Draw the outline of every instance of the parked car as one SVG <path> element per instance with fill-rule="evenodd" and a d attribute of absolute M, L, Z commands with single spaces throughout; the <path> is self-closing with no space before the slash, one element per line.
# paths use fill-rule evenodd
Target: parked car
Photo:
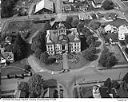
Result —
<path fill-rule="evenodd" d="M 32 76 L 32 72 L 28 72 L 30 73 L 24 73 L 23 76 L 26 77 Z"/>
<path fill-rule="evenodd" d="M 20 78 L 24 79 L 24 74 L 17 74 L 16 73 L 15 78 Z"/>
<path fill-rule="evenodd" d="M 8 79 L 15 78 L 15 75 L 14 74 L 10 75 L 12 74 L 7 74 L 7 77 Z"/>

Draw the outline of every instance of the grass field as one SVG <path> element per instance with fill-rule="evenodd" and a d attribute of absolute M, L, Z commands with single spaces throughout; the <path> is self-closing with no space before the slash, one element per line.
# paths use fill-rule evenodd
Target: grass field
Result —
<path fill-rule="evenodd" d="M 6 66 L 6 67 L 1 69 L 1 76 L 6 76 L 8 74 L 19 74 L 26 73 L 24 71 L 24 67 L 27 63 L 26 64 L 26 59 L 23 60 L 18 62 L 15 62 L 15 63 L 8 65 L 10 66 Z"/>
<path fill-rule="evenodd" d="M 88 61 L 84 58 L 83 57 L 81 54 L 78 54 L 79 60 L 77 63 L 73 62 L 73 63 L 70 61 L 68 61 L 69 68 L 72 69 L 79 69 L 88 64 L 89 64 L 89 61 Z M 59 64 L 46 65 L 43 63 L 41 63 L 41 66 L 44 67 L 49 70 L 56 71 L 61 71 L 63 68 L 62 60 L 61 59 Z"/>
<path fill-rule="evenodd" d="M 118 60 L 118 64 L 126 64 L 127 62 L 122 53 L 118 46 L 119 45 L 113 45 L 111 46 L 107 46 L 107 47 L 110 51 L 114 53 L 114 54 Z"/>

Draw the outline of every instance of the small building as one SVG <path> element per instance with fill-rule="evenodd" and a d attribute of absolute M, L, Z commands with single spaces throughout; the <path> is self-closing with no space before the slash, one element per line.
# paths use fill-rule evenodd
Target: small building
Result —
<path fill-rule="evenodd" d="M 58 28 L 55 30 L 47 30 L 46 39 L 46 45 L 47 53 L 50 55 L 58 54 L 62 54 L 64 52 L 75 52 L 77 53 L 81 51 L 81 42 L 79 36 L 79 35 L 76 28 L 66 29 L 67 28 L 63 25 L 65 24 L 59 23 Z"/>
<path fill-rule="evenodd" d="M 35 12 L 34 13 L 48 12 L 54 12 L 54 4 L 52 0 L 42 0 L 36 4 L 35 8 Z"/>
<path fill-rule="evenodd" d="M 95 8 L 101 8 L 102 6 L 102 4 L 103 0 L 91 0 L 92 2 L 92 6 Z"/>
<path fill-rule="evenodd" d="M 125 36 L 128 35 L 128 27 L 125 25 L 121 25 L 120 27 L 119 25 L 118 32 L 118 39 L 121 40 L 125 40 Z"/>
<path fill-rule="evenodd" d="M 116 27 L 112 25 L 109 24 L 105 26 L 104 29 L 106 33 L 110 32 L 111 33 L 117 33 L 118 31 L 117 27 Z"/>

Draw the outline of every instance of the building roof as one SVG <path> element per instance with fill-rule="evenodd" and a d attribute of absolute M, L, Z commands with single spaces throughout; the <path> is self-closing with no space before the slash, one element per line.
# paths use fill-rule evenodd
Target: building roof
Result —
<path fill-rule="evenodd" d="M 73 42 L 80 41 L 77 30 L 76 28 L 66 29 L 63 24 L 63 27 L 58 27 L 58 29 L 56 30 L 47 30 L 46 41 L 47 44 L 51 43 L 49 44 L 53 43 L 58 44 L 67 43 L 69 40 L 69 42 Z M 72 33 L 67 34 L 67 31 L 70 31 Z M 62 33 L 64 34 L 59 34 Z"/>
<path fill-rule="evenodd" d="M 128 27 L 126 25 L 123 25 L 119 26 L 118 30 L 119 29 L 118 33 L 121 34 L 122 33 L 126 34 L 127 33 L 128 35 Z"/>
<path fill-rule="evenodd" d="M 55 90 L 55 88 L 48 88 L 46 94 L 45 92 L 44 98 L 54 98 Z"/>
<path fill-rule="evenodd" d="M 92 0 L 97 4 L 101 4 L 103 1 L 104 0 Z"/>
<path fill-rule="evenodd" d="M 37 3 L 35 9 L 35 13 L 36 13 L 45 8 L 46 9 L 53 11 L 53 1 L 51 0 L 41 0 L 41 1 Z"/>

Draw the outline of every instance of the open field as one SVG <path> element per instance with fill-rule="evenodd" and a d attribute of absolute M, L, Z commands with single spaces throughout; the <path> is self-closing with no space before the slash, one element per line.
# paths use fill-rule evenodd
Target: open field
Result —
<path fill-rule="evenodd" d="M 76 61 L 77 62 L 73 61 L 73 63 L 70 59 L 68 62 L 69 68 L 72 69 L 79 69 L 88 64 L 89 64 L 89 61 L 88 61 L 84 58 L 83 57 L 81 54 L 76 55 L 78 56 L 78 62 Z M 49 70 L 56 71 L 61 71 L 63 68 L 62 64 L 62 60 L 61 59 L 57 65 L 56 63 L 51 65 L 46 65 L 43 63 L 41 63 L 41 66 L 44 67 Z"/>
<path fill-rule="evenodd" d="M 110 51 L 114 53 L 114 54 L 118 60 L 118 64 L 127 64 L 127 62 L 122 53 L 118 46 L 119 45 L 109 45 L 111 46 L 107 46 L 107 47 Z"/>
<path fill-rule="evenodd" d="M 27 63 L 26 64 L 26 59 L 23 60 L 19 62 L 16 62 L 12 64 L 11 63 L 8 67 L 7 65 L 6 67 L 1 69 L 1 76 L 6 76 L 8 74 L 19 74 L 26 73 L 24 71 L 24 67 Z"/>

